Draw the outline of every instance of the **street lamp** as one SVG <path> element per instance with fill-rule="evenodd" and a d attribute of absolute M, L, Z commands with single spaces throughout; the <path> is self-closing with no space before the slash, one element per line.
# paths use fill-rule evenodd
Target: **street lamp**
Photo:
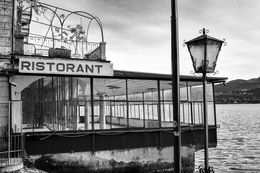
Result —
<path fill-rule="evenodd" d="M 214 169 L 211 167 L 209 167 L 208 162 L 208 123 L 207 102 L 207 94 L 206 87 L 207 83 L 206 74 L 209 73 L 214 73 L 218 56 L 221 49 L 221 47 L 224 41 L 211 37 L 206 34 L 205 28 L 203 28 L 202 35 L 184 43 L 187 45 L 189 53 L 190 53 L 195 73 L 202 73 L 203 75 L 203 95 L 204 117 L 204 138 L 205 142 L 204 151 L 205 166 L 204 167 L 205 171 L 201 170 L 206 173 L 210 173 Z"/>

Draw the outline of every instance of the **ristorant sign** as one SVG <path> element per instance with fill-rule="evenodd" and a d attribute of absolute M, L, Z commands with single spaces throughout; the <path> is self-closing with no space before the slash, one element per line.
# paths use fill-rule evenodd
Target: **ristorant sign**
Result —
<path fill-rule="evenodd" d="M 54 74 L 71 75 L 102 76 L 113 76 L 113 66 L 111 63 L 107 62 L 88 61 L 86 60 L 60 59 L 55 59 L 33 58 L 21 58 L 23 57 L 19 58 L 19 72 L 22 73 L 43 74 Z"/>

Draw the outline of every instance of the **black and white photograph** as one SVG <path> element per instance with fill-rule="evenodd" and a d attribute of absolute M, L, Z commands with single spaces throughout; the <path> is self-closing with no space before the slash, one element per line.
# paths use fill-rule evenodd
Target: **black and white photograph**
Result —
<path fill-rule="evenodd" d="M 260 0 L 254 0 L 73 0 L 0 0 L 0 173 L 260 173 L 260 62 L 259 58 L 260 54 Z"/>

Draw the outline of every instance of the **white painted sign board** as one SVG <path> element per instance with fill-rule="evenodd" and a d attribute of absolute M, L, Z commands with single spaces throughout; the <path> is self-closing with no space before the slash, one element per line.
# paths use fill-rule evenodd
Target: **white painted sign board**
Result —
<path fill-rule="evenodd" d="M 66 59 L 57 59 L 35 58 L 25 58 L 21 57 L 20 59 L 19 57 L 19 72 L 21 73 L 42 74 L 51 74 L 72 75 L 76 75 L 95 76 L 113 76 L 113 64 L 107 62 L 91 61 L 84 60 Z"/>

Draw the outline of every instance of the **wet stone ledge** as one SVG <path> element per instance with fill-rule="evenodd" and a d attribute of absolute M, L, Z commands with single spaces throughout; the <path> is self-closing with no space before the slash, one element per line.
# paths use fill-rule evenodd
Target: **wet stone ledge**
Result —
<path fill-rule="evenodd" d="M 115 160 L 93 159 L 88 163 L 82 163 L 79 161 L 71 161 L 73 160 L 67 161 L 58 161 L 52 158 L 52 156 L 46 155 L 47 156 L 43 156 L 35 161 L 35 167 L 44 171 L 52 173 L 67 173 L 71 172 L 78 173 L 134 173 L 157 173 L 172 172 L 173 164 L 173 163 L 165 163 L 160 162 L 154 163 L 147 163 L 133 162 L 133 161 L 128 163 L 122 162 L 116 162 Z"/>

